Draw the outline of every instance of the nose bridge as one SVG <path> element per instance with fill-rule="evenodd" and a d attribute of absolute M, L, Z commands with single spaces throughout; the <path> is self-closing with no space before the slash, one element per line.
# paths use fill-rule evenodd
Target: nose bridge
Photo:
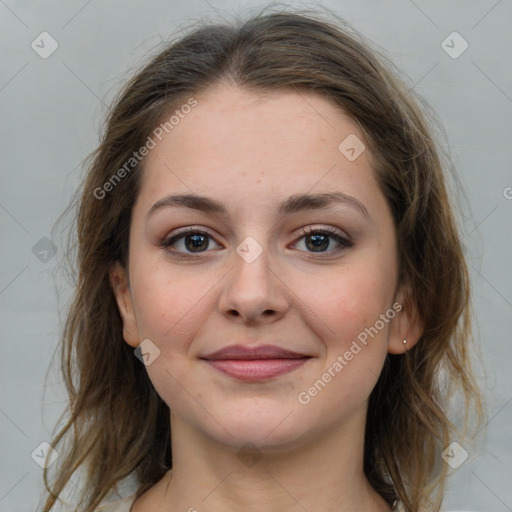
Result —
<path fill-rule="evenodd" d="M 286 308 L 286 300 L 282 289 L 282 285 L 272 269 L 271 254 L 266 241 L 260 236 L 261 243 L 257 241 L 255 237 L 247 236 L 236 248 L 233 255 L 233 270 L 228 274 L 220 305 L 222 313 L 232 316 L 239 316 L 245 321 L 257 321 L 266 318 L 276 318 L 281 316 Z"/>

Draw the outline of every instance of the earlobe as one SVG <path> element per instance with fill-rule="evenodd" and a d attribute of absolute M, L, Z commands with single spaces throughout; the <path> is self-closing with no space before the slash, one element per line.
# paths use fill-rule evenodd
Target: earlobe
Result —
<path fill-rule="evenodd" d="M 120 263 L 116 263 L 110 270 L 109 275 L 111 284 L 123 325 L 123 336 L 126 342 L 131 346 L 135 348 L 139 345 L 139 338 L 136 320 L 132 300 L 129 282 L 126 270 L 122 267 Z"/>
<path fill-rule="evenodd" d="M 414 346 L 420 339 L 424 329 L 424 324 L 416 305 L 415 301 L 410 293 L 400 293 L 397 297 L 397 303 L 401 305 L 401 309 L 396 315 L 391 324 L 390 334 L 388 348 L 388 352 L 392 354 L 402 354 Z"/>

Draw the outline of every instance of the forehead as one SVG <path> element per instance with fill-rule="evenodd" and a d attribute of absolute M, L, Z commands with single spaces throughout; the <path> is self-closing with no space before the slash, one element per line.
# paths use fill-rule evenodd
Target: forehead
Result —
<path fill-rule="evenodd" d="M 344 140 L 355 141 L 363 147 L 364 137 L 357 123 L 329 99 L 312 92 L 292 89 L 261 93 L 228 84 L 221 84 L 201 95 L 196 96 L 197 105 L 180 116 L 178 123 L 161 138 L 145 159 L 139 198 L 144 203 L 154 202 L 167 194 L 176 192 L 214 195 L 223 201 L 241 206 L 275 202 L 283 197 L 312 190 L 316 192 L 339 191 L 358 196 L 362 201 L 371 199 L 372 194 L 379 193 L 366 149 L 353 161 L 342 152 Z"/>
<path fill-rule="evenodd" d="M 229 84 L 221 84 L 196 98 L 197 105 L 181 118 L 171 132 L 173 137 L 165 137 L 167 143 L 159 145 L 149 159 L 158 158 L 159 149 L 180 149 L 187 150 L 187 157 L 192 160 L 203 157 L 198 149 L 208 150 L 209 154 L 226 158 L 228 147 L 234 155 L 244 149 L 250 149 L 245 159 L 267 156 L 282 156 L 292 149 L 296 152 L 308 153 L 311 147 L 318 151 L 318 143 L 323 142 L 323 151 L 330 150 L 336 154 L 338 138 L 353 134 L 363 138 L 359 125 L 330 99 L 310 91 L 291 89 L 271 91 L 255 91 Z"/>

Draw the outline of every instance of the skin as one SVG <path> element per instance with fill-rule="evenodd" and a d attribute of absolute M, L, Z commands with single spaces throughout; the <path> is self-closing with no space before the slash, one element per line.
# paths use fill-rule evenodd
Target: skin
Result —
<path fill-rule="evenodd" d="M 124 339 L 133 349 L 148 338 L 161 352 L 146 368 L 154 387 L 171 409 L 173 470 L 134 503 L 133 512 L 173 511 L 246 512 L 294 511 L 323 512 L 363 510 L 370 512 L 390 511 L 390 507 L 370 486 L 363 473 L 364 429 L 368 399 L 388 353 L 401 353 L 416 343 L 423 329 L 414 311 L 403 309 L 379 331 L 307 405 L 298 401 L 299 392 L 307 391 L 351 345 L 352 341 L 404 296 L 405 289 L 398 285 L 397 238 L 390 210 L 374 176 L 368 149 L 351 162 L 337 148 L 350 133 L 365 141 L 358 124 L 327 99 L 314 93 L 291 91 L 262 95 L 225 82 L 197 97 L 198 104 L 146 157 L 140 192 L 132 212 L 128 269 L 117 266 L 111 270 L 111 280 L 123 322 Z M 235 343 L 254 345 L 268 343 L 313 356 L 306 364 L 286 374 L 261 382 L 246 382 L 224 375 L 198 357 Z M 335 192 L 347 193 L 365 206 L 368 218 L 350 204 L 336 204 L 325 210 L 305 210 L 280 216 L 276 205 L 294 194 Z M 223 203 L 227 211 L 225 218 L 184 207 L 163 207 L 146 216 L 153 205 L 166 196 L 180 193 L 205 195 Z M 161 243 L 187 225 L 209 232 L 209 246 L 199 253 L 181 237 L 172 247 L 162 248 Z M 344 249 L 334 238 L 317 250 L 300 228 L 311 227 L 320 230 L 330 228 L 353 243 Z M 235 250 L 250 235 L 263 249 L 258 258 L 248 264 Z M 251 464 L 245 463 L 236 453 L 250 442 L 259 458 Z"/>

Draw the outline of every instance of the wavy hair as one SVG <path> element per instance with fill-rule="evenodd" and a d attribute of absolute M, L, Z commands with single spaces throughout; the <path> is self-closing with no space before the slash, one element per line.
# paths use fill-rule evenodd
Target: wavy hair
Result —
<path fill-rule="evenodd" d="M 43 473 L 47 494 L 43 512 L 50 512 L 72 476 L 81 467 L 87 468 L 79 511 L 90 512 L 127 476 L 136 475 L 139 496 L 157 482 L 172 466 L 169 409 L 152 386 L 145 369 L 123 338 L 122 323 L 109 278 L 109 271 L 116 262 L 127 265 L 131 209 L 138 194 L 143 158 L 106 194 L 97 192 L 125 165 L 164 118 L 190 98 L 226 79 L 250 91 L 307 90 L 329 98 L 358 123 L 367 139 L 375 177 L 390 206 L 397 230 L 400 280 L 410 290 L 404 308 L 416 306 L 425 328 L 418 343 L 402 355 L 388 354 L 380 377 L 370 396 L 365 434 L 364 471 L 371 485 L 390 504 L 399 499 L 407 512 L 418 512 L 427 506 L 437 512 L 441 506 L 448 469 L 440 453 L 460 430 L 449 417 L 449 397 L 460 392 L 466 411 L 474 408 L 476 417 L 482 417 L 481 395 L 471 369 L 471 311 L 468 272 L 456 216 L 450 201 L 446 172 L 453 167 L 436 140 L 435 119 L 423 99 L 407 86 L 386 56 L 331 12 L 334 21 L 318 11 L 287 10 L 219 23 L 203 22 L 160 50 L 125 85 L 109 110 L 98 149 L 91 155 L 81 189 L 68 209 L 76 220 L 69 240 L 74 272 L 74 295 L 62 330 L 60 365 L 69 397 L 66 420 L 51 443 L 62 453 L 57 463 Z"/>

